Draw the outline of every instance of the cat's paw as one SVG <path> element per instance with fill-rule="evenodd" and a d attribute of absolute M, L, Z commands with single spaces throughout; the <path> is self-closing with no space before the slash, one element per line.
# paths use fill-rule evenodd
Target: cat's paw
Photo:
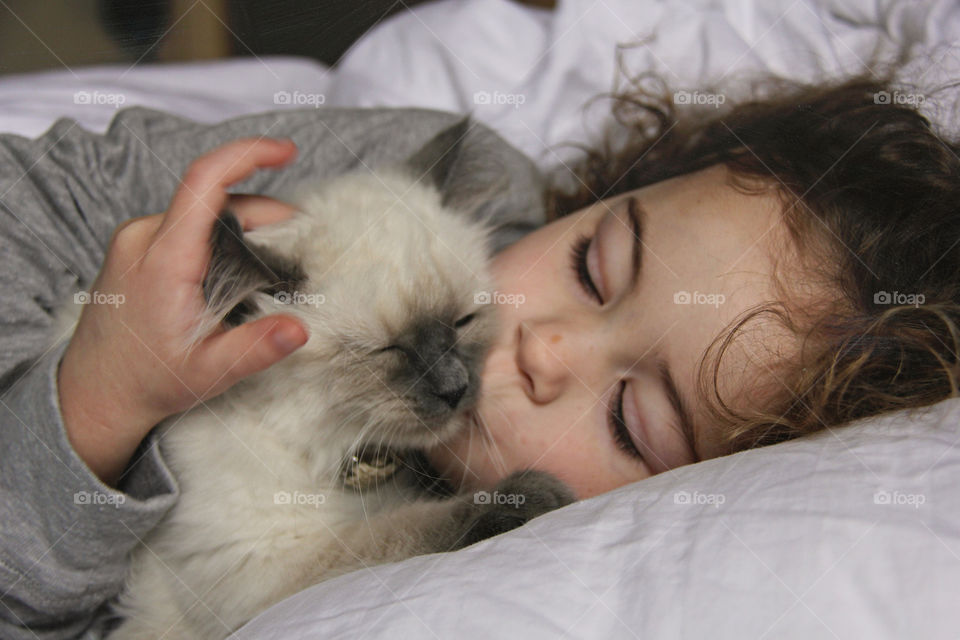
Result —
<path fill-rule="evenodd" d="M 501 480 L 492 492 L 480 491 L 475 493 L 464 523 L 465 529 L 454 548 L 458 549 L 521 526 L 535 517 L 573 502 L 577 499 L 569 487 L 550 473 L 534 470 L 516 472 Z"/>

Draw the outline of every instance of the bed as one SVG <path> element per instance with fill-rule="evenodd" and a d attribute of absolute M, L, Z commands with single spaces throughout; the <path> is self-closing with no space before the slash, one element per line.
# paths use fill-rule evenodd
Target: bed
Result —
<path fill-rule="evenodd" d="M 922 411 L 896 413 L 804 439 L 687 466 L 553 512 L 517 530 L 455 553 L 426 556 L 356 572 L 312 587 L 269 609 L 234 635 L 245 640 L 325 638 L 811 638 L 957 638 L 960 611 L 960 399 L 948 400 Z M 935 62 L 908 66 L 903 78 L 932 84 L 960 76 L 960 7 L 954 1 L 814 0 L 560 0 L 554 10 L 523 6 L 504 0 L 423 3 L 380 24 L 353 47 L 335 70 L 305 59 L 279 57 L 157 67 L 103 67 L 0 78 L 0 130 L 35 137 L 60 116 L 72 116 L 92 130 L 104 130 L 117 109 L 139 103 L 207 122 L 263 110 L 313 106 L 417 106 L 471 112 L 549 170 L 568 160 L 571 150 L 560 143 L 590 141 L 601 130 L 609 106 L 600 101 L 583 108 L 589 98 L 622 82 L 617 57 L 630 69 L 659 71 L 679 91 L 724 84 L 733 95 L 750 72 L 765 71 L 811 80 L 869 68 L 873 59 L 902 51 Z M 948 99 L 923 105 L 943 131 L 957 131 L 957 105 Z"/>

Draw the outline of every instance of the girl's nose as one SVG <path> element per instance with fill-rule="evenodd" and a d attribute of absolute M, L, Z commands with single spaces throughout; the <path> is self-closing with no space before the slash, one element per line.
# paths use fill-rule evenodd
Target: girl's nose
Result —
<path fill-rule="evenodd" d="M 526 392 L 532 401 L 538 404 L 547 404 L 561 395 L 570 384 L 584 384 L 574 371 L 583 370 L 588 363 L 585 350 L 578 339 L 578 332 L 570 327 L 564 327 L 557 323 L 536 323 L 520 321 L 516 357 L 519 373 L 527 379 Z"/>

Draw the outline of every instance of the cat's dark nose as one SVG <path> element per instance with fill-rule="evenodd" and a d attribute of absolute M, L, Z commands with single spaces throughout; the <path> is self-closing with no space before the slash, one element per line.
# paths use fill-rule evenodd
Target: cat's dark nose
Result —
<path fill-rule="evenodd" d="M 469 388 L 469 373 L 463 361 L 456 354 L 448 353 L 436 362 L 426 374 L 425 378 L 431 395 L 443 401 L 451 410 L 457 407 Z"/>
<path fill-rule="evenodd" d="M 440 402 L 451 410 L 455 409 L 470 389 L 470 371 L 466 363 L 456 349 L 457 339 L 456 331 L 451 327 L 438 321 L 432 321 L 418 326 L 413 339 L 414 348 L 408 350 L 409 360 L 417 374 L 422 393 L 430 398 L 430 404 L 440 411 Z"/>
<path fill-rule="evenodd" d="M 444 401 L 451 409 L 455 409 L 466 392 L 468 387 L 465 384 L 463 385 L 451 390 L 435 392 L 435 395 Z"/>

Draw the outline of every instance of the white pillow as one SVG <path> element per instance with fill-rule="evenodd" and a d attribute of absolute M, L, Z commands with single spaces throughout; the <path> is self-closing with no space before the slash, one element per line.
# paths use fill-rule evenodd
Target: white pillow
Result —
<path fill-rule="evenodd" d="M 957 638 L 960 618 L 960 399 L 951 399 L 911 417 L 903 411 L 803 439 L 686 466 L 550 513 L 516 530 L 455 553 L 426 556 L 355 572 L 305 590 L 263 613 L 234 636 L 247 640 L 446 638 L 760 638 Z"/>
<path fill-rule="evenodd" d="M 355 45 L 337 65 L 327 104 L 347 106 L 417 106 L 457 111 L 470 111 L 543 166 L 555 166 L 577 155 L 574 149 L 553 147 L 567 141 L 591 142 L 609 115 L 610 101 L 598 99 L 585 113 L 580 110 L 590 98 L 614 88 L 617 43 L 642 43 L 623 51 L 628 73 L 656 72 L 676 89 L 701 90 L 709 83 L 722 83 L 726 100 L 737 96 L 735 79 L 748 72 L 768 72 L 813 82 L 830 76 L 869 71 L 873 52 L 888 57 L 901 47 L 915 54 L 931 53 L 905 75 L 909 79 L 931 84 L 960 77 L 960 4 L 953 0 L 599 0 L 559 0 L 555 12 L 528 8 L 510 0 L 465 0 L 425 3 L 381 23 Z M 947 107 L 936 114 L 948 126 L 959 117 Z"/>
<path fill-rule="evenodd" d="M 138 105 L 166 111 L 196 121 L 213 123 L 246 114 L 278 109 L 310 107 L 325 98 L 326 85 L 329 81 L 329 69 L 320 63 L 300 58 L 277 56 L 260 58 L 239 58 L 206 62 L 145 65 L 109 65 L 4 76 L 0 78 L 0 131 L 31 137 L 39 136 L 59 117 L 71 117 L 91 131 L 104 132 L 118 109 Z"/>

